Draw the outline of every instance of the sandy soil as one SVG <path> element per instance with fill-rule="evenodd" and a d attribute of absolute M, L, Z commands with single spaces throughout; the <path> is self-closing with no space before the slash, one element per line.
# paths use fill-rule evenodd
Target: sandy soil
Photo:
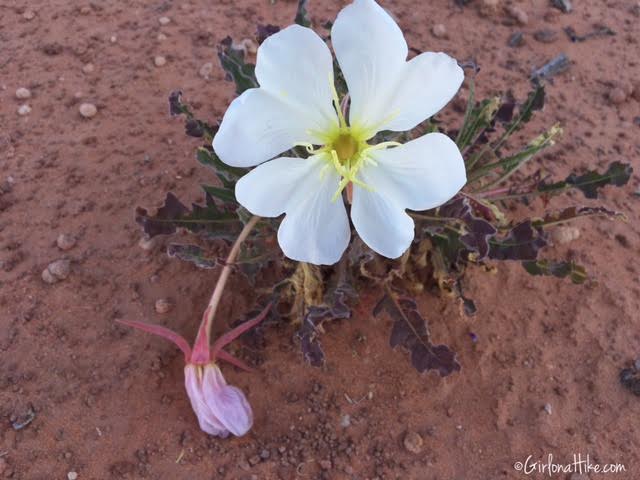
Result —
<path fill-rule="evenodd" d="M 170 479 L 457 479 L 544 478 L 516 472 L 511 465 L 531 455 L 537 460 L 551 453 L 561 464 L 570 462 L 574 453 L 589 454 L 593 463 L 621 462 L 628 470 L 611 478 L 640 479 L 640 400 L 620 385 L 619 369 L 640 355 L 639 220 L 636 176 L 625 189 L 606 189 L 601 203 L 627 213 L 630 222 L 579 221 L 580 239 L 547 251 L 547 258 L 570 256 L 586 266 L 594 279 L 585 285 L 528 276 L 519 265 L 502 265 L 495 276 L 472 270 L 465 287 L 480 309 L 474 319 L 465 318 L 454 303 L 426 294 L 419 300 L 436 339 L 456 349 L 463 370 L 445 379 L 415 374 L 404 355 L 387 347 L 390 320 L 369 315 L 378 292 L 366 293 L 354 319 L 330 326 L 324 341 L 328 362 L 323 370 L 305 366 L 288 326 L 269 331 L 257 374 L 247 375 L 226 367 L 227 379 L 245 389 L 255 410 L 255 427 L 246 438 L 223 440 L 206 437 L 198 428 L 182 386 L 182 358 L 171 344 L 115 325 L 114 318 L 156 321 L 192 336 L 217 274 L 166 258 L 160 246 L 147 251 L 139 248 L 140 232 L 132 217 L 135 206 L 157 206 L 169 189 L 185 200 L 199 200 L 199 183 L 212 181 L 211 174 L 196 164 L 193 154 L 197 141 L 184 136 L 181 121 L 168 118 L 167 94 L 179 86 L 203 117 L 219 119 L 234 94 L 217 63 L 215 46 L 226 36 L 253 37 L 257 23 L 289 25 L 296 7 L 291 1 L 243 0 L 29 2 L 6 0 L 0 5 L 0 224 L 0 478 L 31 480 L 76 478 L 84 480 L 131 478 Z M 574 0 L 575 11 L 565 15 L 544 0 L 512 2 L 528 16 L 522 25 L 499 4 L 495 11 L 476 0 L 461 9 L 451 0 L 424 2 L 402 0 L 382 2 L 397 18 L 412 48 L 445 51 L 462 61 L 473 59 L 482 67 L 475 81 L 481 95 L 512 89 L 520 99 L 528 92 L 530 72 L 563 51 L 573 64 L 549 86 L 547 106 L 527 131 L 531 136 L 559 120 L 567 132 L 557 147 L 544 157 L 548 168 L 559 177 L 583 168 L 601 167 L 623 158 L 640 171 L 640 91 L 614 105 L 607 96 L 616 85 L 627 90 L 640 76 L 638 36 L 640 8 L 631 0 Z M 218 320 L 221 330 L 254 305 L 251 292 L 241 276 L 235 276 Z M 50 286 L 40 278 L 48 263 L 63 258 L 72 261 L 68 279 Z M 333 19 L 344 2 L 310 1 L 316 26 Z M 573 44 L 562 30 L 569 25 L 582 35 L 599 23 L 617 33 Z M 77 237 L 76 245 L 64 252 L 55 244 L 60 233 Z M 153 307 L 160 298 L 172 299 L 176 307 L 162 316 Z M 77 110 L 83 101 L 97 105 L 98 114 L 87 120 Z M 524 31 L 525 45 L 510 48 L 507 41 L 515 31 Z M 447 39 L 432 35 L 434 24 L 446 26 Z M 17 101 L 15 90 L 28 87 L 32 98 Z M 207 61 L 215 65 L 207 79 L 198 73 Z M 534 40 L 534 33 L 545 28 L 556 34 L 538 36 L 547 42 Z M 32 112 L 18 116 L 20 105 L 28 104 Z M 165 66 L 153 64 L 157 55 L 165 56 Z M 459 118 L 453 106 L 444 118 Z M 589 203 L 576 194 L 568 202 Z"/>

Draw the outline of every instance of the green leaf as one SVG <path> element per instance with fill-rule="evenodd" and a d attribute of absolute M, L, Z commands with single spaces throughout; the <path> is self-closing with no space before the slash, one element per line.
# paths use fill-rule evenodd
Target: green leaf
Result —
<path fill-rule="evenodd" d="M 163 206 L 158 209 L 156 215 L 150 215 L 146 209 L 140 207 L 136 208 L 136 220 L 143 228 L 145 234 L 151 238 L 158 235 L 169 235 L 175 233 L 180 227 L 195 233 L 200 233 L 213 237 L 232 239 L 241 231 L 242 225 L 235 212 L 229 212 L 217 206 L 211 196 L 207 193 L 205 205 L 192 204 L 191 209 L 182 204 L 173 193 L 168 193 Z"/>
<path fill-rule="evenodd" d="M 236 181 L 246 174 L 247 170 L 242 168 L 232 167 L 222 162 L 212 149 L 205 147 L 199 147 L 196 154 L 198 162 L 212 169 L 213 169 L 225 188 L 234 190 Z"/>
<path fill-rule="evenodd" d="M 202 185 L 203 190 L 208 194 L 215 198 L 219 199 L 224 203 L 237 203 L 235 196 L 234 191 L 229 189 L 206 185 Z"/>
<path fill-rule="evenodd" d="M 311 22 L 307 8 L 307 0 L 298 0 L 298 6 L 295 18 L 295 23 L 302 26 L 307 27 L 311 27 Z"/>
<path fill-rule="evenodd" d="M 498 176 L 482 187 L 482 191 L 507 179 L 535 156 L 543 150 L 555 145 L 556 138 L 562 134 L 562 129 L 557 123 L 549 131 L 545 132 L 532 140 L 526 147 L 516 154 L 503 158 L 496 162 L 485 165 L 474 170 L 469 176 L 469 182 L 476 181 L 487 175 L 493 174 L 496 169 L 502 170 Z"/>
<path fill-rule="evenodd" d="M 226 37 L 221 43 L 218 48 L 218 56 L 222 66 L 227 74 L 228 79 L 234 81 L 236 88 L 236 92 L 238 95 L 249 89 L 258 87 L 258 83 L 255 76 L 255 65 L 245 62 L 244 54 L 244 50 L 239 48 L 234 47 L 231 37 Z"/>
<path fill-rule="evenodd" d="M 583 192 L 586 198 L 593 199 L 598 198 L 598 190 L 607 185 L 622 186 L 627 184 L 633 172 L 633 168 L 628 164 L 617 161 L 610 164 L 607 170 L 601 174 L 596 171 L 590 171 L 582 175 L 571 174 L 563 181 L 550 184 L 546 184 L 542 181 L 538 186 L 538 191 L 552 193 L 556 191 L 563 190 L 570 188 L 576 188 Z"/>
<path fill-rule="evenodd" d="M 467 164 L 468 171 L 481 160 L 486 157 L 489 152 L 493 152 L 497 157 L 497 153 L 504 144 L 509 138 L 513 134 L 532 118 L 534 112 L 543 108 L 545 96 L 544 85 L 537 85 L 533 91 L 528 95 L 527 99 L 521 106 L 516 117 L 506 126 L 505 131 L 495 143 L 486 145 L 481 149 L 472 155 Z"/>
<path fill-rule="evenodd" d="M 456 143 L 461 151 L 475 143 L 477 139 L 487 128 L 491 126 L 500 106 L 501 102 L 499 97 L 484 100 L 478 104 L 475 103 L 474 83 L 470 83 L 470 89 L 469 98 L 463 124 L 456 139 Z"/>
<path fill-rule="evenodd" d="M 541 218 L 533 219 L 532 222 L 533 226 L 538 227 L 548 227 L 569 221 L 580 217 L 591 216 L 601 216 L 626 220 L 626 216 L 619 212 L 609 210 L 603 207 L 580 207 L 572 206 L 556 212 L 548 212 Z"/>
<path fill-rule="evenodd" d="M 192 244 L 170 244 L 167 248 L 167 253 L 169 257 L 175 258 L 195 264 L 197 267 L 205 269 L 211 269 L 217 266 L 218 262 L 217 258 L 211 258 L 206 256 L 202 247 Z"/>
<path fill-rule="evenodd" d="M 539 260 L 535 261 L 526 261 L 521 263 L 528 273 L 535 276 L 543 275 L 548 276 L 554 276 L 560 278 L 564 278 L 569 277 L 574 284 L 581 284 L 585 282 L 588 277 L 585 268 L 572 261 L 566 262 L 558 262 L 547 260 Z"/>

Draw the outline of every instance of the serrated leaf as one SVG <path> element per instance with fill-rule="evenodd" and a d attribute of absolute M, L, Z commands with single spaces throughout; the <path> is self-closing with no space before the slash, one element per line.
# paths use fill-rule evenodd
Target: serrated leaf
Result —
<path fill-rule="evenodd" d="M 378 303 L 373 310 L 374 317 L 385 311 L 393 321 L 393 325 L 389 341 L 392 348 L 399 346 L 404 348 L 410 353 L 411 363 L 416 370 L 421 373 L 432 370 L 437 371 L 442 378 L 460 370 L 460 366 L 456 359 L 456 354 L 447 345 L 434 345 L 431 340 L 430 333 L 425 320 L 418 311 L 417 306 L 414 300 L 405 298 L 399 299 L 389 291 Z"/>
<path fill-rule="evenodd" d="M 588 278 L 585 268 L 572 261 L 564 261 L 558 262 L 547 260 L 539 260 L 535 261 L 526 261 L 522 263 L 525 270 L 530 274 L 536 276 L 540 275 L 553 276 L 560 278 L 569 277 L 574 284 L 582 284 Z"/>
<path fill-rule="evenodd" d="M 307 0 L 298 0 L 298 5 L 294 21 L 295 23 L 304 27 L 311 27 L 311 20 L 307 8 Z"/>
<path fill-rule="evenodd" d="M 246 174 L 247 170 L 242 168 L 232 167 L 224 163 L 220 159 L 212 149 L 207 147 L 200 147 L 197 151 L 196 156 L 199 163 L 212 169 L 220 180 L 224 187 L 228 189 L 234 189 L 236 181 Z"/>
<path fill-rule="evenodd" d="M 472 251 L 477 253 L 477 260 L 483 260 L 489 253 L 489 240 L 497 234 L 497 229 L 493 225 L 483 218 L 476 217 L 473 213 L 469 200 L 465 197 L 459 197 L 442 206 L 438 211 L 439 215 L 449 218 L 456 218 L 461 220 L 464 226 L 460 240 L 462 244 Z"/>
<path fill-rule="evenodd" d="M 307 311 L 300 328 L 296 334 L 300 341 L 304 358 L 310 365 L 318 367 L 323 365 L 325 360 L 324 353 L 319 339 L 319 335 L 322 331 L 322 323 L 331 320 L 347 319 L 351 317 L 352 313 L 351 309 L 348 304 L 349 298 L 353 297 L 355 293 L 349 285 L 344 283 L 339 285 L 334 289 L 329 289 L 328 293 L 325 297 L 325 304 L 320 306 L 310 306 Z"/>
<path fill-rule="evenodd" d="M 203 248 L 194 244 L 169 244 L 167 248 L 168 257 L 175 258 L 195 264 L 197 267 L 205 269 L 211 269 L 215 267 L 219 264 L 217 258 L 211 258 L 206 256 Z"/>
<path fill-rule="evenodd" d="M 224 188 L 206 185 L 202 185 L 203 190 L 214 198 L 220 199 L 223 203 L 231 203 L 229 204 L 237 203 L 234 192 L 235 191 L 229 188 Z"/>
<path fill-rule="evenodd" d="M 198 138 L 205 137 L 209 140 L 213 138 L 218 128 L 211 125 L 204 121 L 195 118 L 189 106 L 182 102 L 182 91 L 178 90 L 170 92 L 169 99 L 169 105 L 170 115 L 173 116 L 186 115 L 185 126 L 185 133 L 190 136 Z"/>
<path fill-rule="evenodd" d="M 566 222 L 580 217 L 591 216 L 601 216 L 625 220 L 626 216 L 622 213 L 610 210 L 603 207 L 581 207 L 574 206 L 553 212 L 548 212 L 541 218 L 534 218 L 531 223 L 536 227 L 546 227 Z"/>
<path fill-rule="evenodd" d="M 255 76 L 255 65 L 246 62 L 244 50 L 239 48 L 234 47 L 231 37 L 226 37 L 220 44 L 218 48 L 218 56 L 222 67 L 227 74 L 227 78 L 235 83 L 236 87 L 236 93 L 239 95 L 248 89 L 258 87 L 258 83 Z"/>
<path fill-rule="evenodd" d="M 489 241 L 490 247 L 489 258 L 500 260 L 536 260 L 540 249 L 546 246 L 548 243 L 545 235 L 541 228 L 533 225 L 531 220 L 526 220 L 513 227 L 507 234 L 501 238 L 495 237 Z"/>
<path fill-rule="evenodd" d="M 541 182 L 538 186 L 538 191 L 552 193 L 559 190 L 565 190 L 568 188 L 576 188 L 583 192 L 586 198 L 593 199 L 598 198 L 598 190 L 608 185 L 618 186 L 622 186 L 627 184 L 633 172 L 631 165 L 617 161 L 611 163 L 605 172 L 601 174 L 594 170 L 581 175 L 573 173 L 567 177 L 564 181 L 548 184 Z"/>
<path fill-rule="evenodd" d="M 269 24 L 265 25 L 259 24 L 257 28 L 256 39 L 257 37 L 258 44 L 262 44 L 268 37 L 280 31 L 280 27 L 275 25 Z"/>
<path fill-rule="evenodd" d="M 166 197 L 164 205 L 158 209 L 156 215 L 150 215 L 146 209 L 140 207 L 136 208 L 136 222 L 142 226 L 145 234 L 151 238 L 158 235 L 169 235 L 175 233 L 180 227 L 195 233 L 202 233 L 209 236 L 232 239 L 241 229 L 242 225 L 235 213 L 226 211 L 217 206 L 211 196 L 207 194 L 205 205 L 192 204 L 191 210 L 182 204 L 173 193 L 169 192 Z"/>

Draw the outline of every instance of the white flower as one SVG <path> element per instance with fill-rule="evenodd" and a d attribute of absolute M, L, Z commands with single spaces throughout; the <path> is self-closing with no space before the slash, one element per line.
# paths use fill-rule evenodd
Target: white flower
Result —
<path fill-rule="evenodd" d="M 267 38 L 258 50 L 255 74 L 261 88 L 249 89 L 232 102 L 213 141 L 214 150 L 224 163 L 239 167 L 258 166 L 237 182 L 236 199 L 255 216 L 274 217 L 287 213 L 278 230 L 278 242 L 288 258 L 318 264 L 333 264 L 340 259 L 349 242 L 351 229 L 341 193 L 347 187 L 352 195 L 351 218 L 358 234 L 369 247 L 386 257 L 397 258 L 405 252 L 414 238 L 414 222 L 405 210 L 425 210 L 439 206 L 455 195 L 466 182 L 464 162 L 456 144 L 444 134 L 431 133 L 401 145 L 392 141 L 372 146 L 367 142 L 381 130 L 408 131 L 439 111 L 457 92 L 463 80 L 463 72 L 454 59 L 443 53 L 423 53 L 407 62 L 408 48 L 402 32 L 392 18 L 374 0 L 356 0 L 340 12 L 332 28 L 332 45 L 349 89 L 350 103 L 348 124 L 343 116 L 335 89 L 332 56 L 325 42 L 310 29 L 293 25 Z M 308 158 L 272 158 L 297 145 L 304 145 L 312 155 Z"/>

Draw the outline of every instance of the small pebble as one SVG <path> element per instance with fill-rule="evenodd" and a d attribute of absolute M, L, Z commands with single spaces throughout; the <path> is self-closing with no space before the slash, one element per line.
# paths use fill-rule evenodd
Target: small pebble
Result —
<path fill-rule="evenodd" d="M 570 13 L 572 10 L 572 4 L 570 0 L 552 0 L 551 2 L 553 6 L 565 13 Z"/>
<path fill-rule="evenodd" d="M 88 103 L 82 103 L 79 107 L 79 111 L 81 115 L 85 118 L 90 118 L 94 117 L 97 113 L 97 108 L 94 104 Z"/>
<path fill-rule="evenodd" d="M 16 90 L 15 95 L 17 99 L 21 99 L 22 100 L 27 99 L 31 97 L 31 93 L 29 89 L 22 87 L 21 87 Z"/>
<path fill-rule="evenodd" d="M 91 63 L 86 63 L 82 68 L 83 73 L 88 74 L 93 73 L 95 69 L 94 65 Z"/>
<path fill-rule="evenodd" d="M 552 413 L 552 405 L 550 403 L 546 403 L 544 407 L 544 411 L 549 415 L 553 414 Z"/>
<path fill-rule="evenodd" d="M 330 460 L 326 459 L 319 461 L 319 466 L 320 464 L 321 469 L 326 471 L 331 470 L 332 466 L 332 462 Z"/>
<path fill-rule="evenodd" d="M 199 75 L 204 78 L 208 80 L 214 68 L 213 64 L 214 63 L 208 62 L 204 64 L 203 64 L 201 68 L 199 70 Z"/>
<path fill-rule="evenodd" d="M 150 251 L 154 249 L 157 244 L 157 242 L 155 238 L 148 238 L 142 237 L 139 242 L 138 245 L 142 250 L 146 251 Z"/>
<path fill-rule="evenodd" d="M 33 10 L 27 10 L 23 13 L 23 17 L 24 19 L 29 21 L 35 18 L 36 14 L 35 13 Z"/>
<path fill-rule="evenodd" d="M 168 25 L 171 21 L 169 17 L 163 16 L 164 17 L 160 17 L 158 20 L 161 26 L 162 25 Z"/>
<path fill-rule="evenodd" d="M 163 56 L 156 56 L 154 59 L 154 63 L 156 67 L 160 67 L 164 66 L 167 62 L 166 58 Z"/>
<path fill-rule="evenodd" d="M 164 33 L 159 33 L 157 36 L 157 40 L 160 41 L 164 41 L 168 38 L 167 37 Z"/>
<path fill-rule="evenodd" d="M 553 230 L 551 235 L 554 242 L 561 244 L 566 244 L 578 239 L 580 236 L 580 231 L 578 228 L 571 226 L 560 226 Z"/>
<path fill-rule="evenodd" d="M 543 43 L 549 44 L 554 42 L 557 40 L 558 36 L 556 31 L 548 29 L 542 29 L 534 32 L 533 36 L 536 41 Z"/>
<path fill-rule="evenodd" d="M 524 45 L 525 43 L 524 34 L 521 32 L 515 32 L 510 37 L 508 42 L 508 46 L 513 47 L 520 47 Z"/>
<path fill-rule="evenodd" d="M 608 96 L 612 103 L 618 105 L 622 104 L 626 101 L 627 97 L 626 93 L 623 88 L 617 87 L 616 87 L 609 91 L 609 92 Z"/>
<path fill-rule="evenodd" d="M 56 244 L 60 250 L 67 251 L 73 248 L 76 244 L 77 240 L 74 236 L 66 234 L 60 234 L 57 239 Z"/>
<path fill-rule="evenodd" d="M 112 35 L 110 38 L 110 42 L 112 43 L 116 43 L 117 41 L 117 37 L 116 35 Z"/>
<path fill-rule="evenodd" d="M 437 24 L 432 27 L 431 31 L 433 36 L 437 38 L 446 38 L 447 36 L 447 32 L 446 28 L 444 24 Z"/>
<path fill-rule="evenodd" d="M 421 436 L 416 432 L 410 432 L 407 432 L 404 438 L 403 444 L 406 450 L 412 453 L 417 454 L 421 453 L 423 446 L 423 440 Z"/>
<path fill-rule="evenodd" d="M 489 17 L 487 16 L 495 15 L 498 11 L 500 3 L 500 0 L 482 0 L 480 7 L 480 15 Z"/>
<path fill-rule="evenodd" d="M 167 299 L 158 299 L 155 303 L 155 309 L 157 313 L 162 314 L 168 313 L 172 308 L 173 306 L 171 302 Z"/>
<path fill-rule="evenodd" d="M 31 107 L 25 103 L 18 108 L 17 113 L 22 116 L 27 115 L 31 112 Z"/>
<path fill-rule="evenodd" d="M 526 12 L 520 7 L 516 5 L 511 5 L 508 10 L 509 15 L 517 21 L 521 25 L 528 25 L 528 16 Z"/>
<path fill-rule="evenodd" d="M 71 472 L 68 472 L 67 477 L 68 480 L 76 480 L 78 479 L 78 475 L 77 472 L 73 471 L 69 471 Z"/>
<path fill-rule="evenodd" d="M 350 415 L 346 414 L 342 416 L 340 423 L 341 427 L 346 428 L 350 426 L 351 424 L 351 419 Z"/>
<path fill-rule="evenodd" d="M 56 283 L 60 280 L 54 276 L 49 272 L 48 268 L 45 268 L 42 273 L 41 277 L 44 282 L 48 284 L 52 284 Z"/>
<path fill-rule="evenodd" d="M 54 276 L 61 280 L 65 279 L 69 276 L 70 270 L 70 261 L 66 259 L 61 259 L 53 262 L 48 265 L 47 270 Z"/>

